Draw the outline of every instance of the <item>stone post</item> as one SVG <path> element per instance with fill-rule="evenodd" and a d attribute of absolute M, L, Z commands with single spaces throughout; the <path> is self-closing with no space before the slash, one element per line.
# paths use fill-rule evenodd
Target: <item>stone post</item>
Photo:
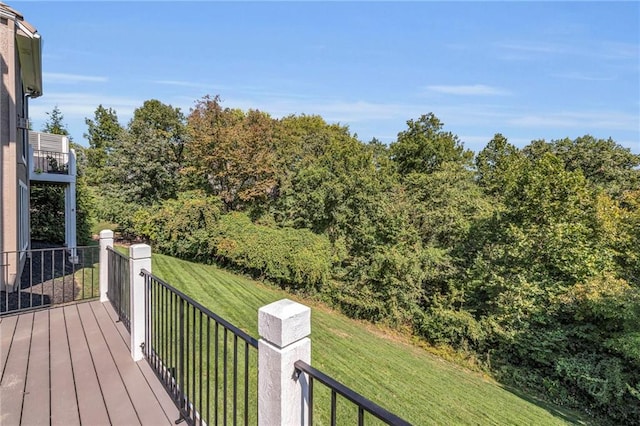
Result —
<path fill-rule="evenodd" d="M 108 299 L 107 293 L 108 291 L 108 258 L 107 247 L 113 247 L 113 231 L 109 230 L 102 230 L 100 233 L 100 250 L 99 259 L 100 263 L 99 268 L 99 281 L 100 301 L 105 303 Z"/>
<path fill-rule="evenodd" d="M 258 424 L 262 426 L 279 425 L 308 425 L 308 388 L 304 374 L 298 378 L 295 372 L 294 362 L 301 360 L 310 365 L 311 354 L 310 325 L 310 308 L 287 299 L 283 299 L 260 308 L 258 314 L 259 351 L 258 358 Z"/>
<path fill-rule="evenodd" d="M 151 273 L 151 246 L 144 244 L 135 244 L 130 247 L 129 253 L 130 261 L 130 319 L 131 355 L 134 361 L 140 361 L 143 357 L 143 352 L 141 346 L 145 338 L 145 279 L 140 274 L 141 270 L 144 269 Z"/>

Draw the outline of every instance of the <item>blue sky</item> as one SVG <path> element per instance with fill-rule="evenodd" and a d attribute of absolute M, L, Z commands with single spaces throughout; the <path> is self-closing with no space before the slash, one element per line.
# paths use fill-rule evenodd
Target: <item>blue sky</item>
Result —
<path fill-rule="evenodd" d="M 74 140 L 83 144 L 84 117 L 91 117 L 99 103 L 116 110 L 123 125 L 145 100 L 154 98 L 181 108 L 187 115 L 196 100 L 207 94 L 220 94 L 225 107 L 264 110 L 276 118 L 290 114 L 319 114 L 329 121 L 345 124 L 365 142 L 374 137 L 391 143 L 409 120 L 431 111 L 472 150 L 481 150 L 497 131 L 520 148 L 535 139 L 575 138 L 586 134 L 612 139 L 640 154 L 640 2 L 273 2 L 13 2 L 5 0 L 37 28 L 43 38 L 44 95 L 29 104 L 34 128 L 40 129 L 46 118 L 45 112 L 59 106 Z"/>

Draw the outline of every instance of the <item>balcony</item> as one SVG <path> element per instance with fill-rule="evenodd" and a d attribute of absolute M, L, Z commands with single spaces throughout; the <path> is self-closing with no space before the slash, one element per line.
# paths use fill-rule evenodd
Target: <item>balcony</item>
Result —
<path fill-rule="evenodd" d="M 75 182 L 76 178 L 76 159 L 74 150 L 69 150 L 69 152 L 50 151 L 35 149 L 30 145 L 30 170 L 29 177 L 31 181 L 36 181 L 65 184 Z"/>
<path fill-rule="evenodd" d="M 70 149 L 70 144 L 69 140 L 66 136 L 39 132 L 29 131 L 29 176 L 31 181 L 36 181 L 56 183 L 70 183 L 75 182 L 76 168 L 76 159 L 74 150 Z"/>

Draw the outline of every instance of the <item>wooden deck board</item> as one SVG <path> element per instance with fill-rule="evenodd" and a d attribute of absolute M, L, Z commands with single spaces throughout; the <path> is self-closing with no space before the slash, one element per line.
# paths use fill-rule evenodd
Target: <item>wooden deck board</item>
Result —
<path fill-rule="evenodd" d="M 133 403 L 134 407 L 145 407 L 158 406 L 160 409 L 148 410 L 137 410 L 141 423 L 152 425 L 166 423 L 170 423 L 179 417 L 178 410 L 157 380 L 151 380 L 149 384 L 142 370 L 148 364 L 144 360 L 137 363 L 131 362 L 131 356 L 127 345 L 122 344 L 122 337 L 117 327 L 119 326 L 126 331 L 121 323 L 115 324 L 111 319 L 109 312 L 113 310 L 98 302 L 92 302 L 91 306 L 101 327 L 105 338 L 112 350 L 112 355 Z M 159 387 L 161 392 L 156 392 L 157 387 L 152 386 L 155 382 Z"/>
<path fill-rule="evenodd" d="M 2 402 L 0 420 L 0 424 L 19 424 L 22 410 L 22 405 L 26 380 L 28 361 L 28 356 L 30 349 L 33 320 L 33 313 L 18 318 L 12 341 L 8 353 L 7 359 L 0 383 L 0 401 Z"/>
<path fill-rule="evenodd" d="M 9 317 L 4 317 L 0 318 L 0 376 L 2 375 L 6 362 L 17 322 L 18 316 L 13 316 Z"/>
<path fill-rule="evenodd" d="M 50 392 L 51 410 L 51 425 L 80 425 L 79 412 L 76 393 L 65 319 L 63 308 L 49 309 L 50 345 L 50 366 L 51 388 Z"/>
<path fill-rule="evenodd" d="M 49 346 L 49 318 L 48 311 L 39 311 L 34 313 L 34 317 L 33 328 L 31 338 L 31 347 L 28 364 L 28 368 L 21 422 L 26 425 L 49 425 L 50 419 L 49 373 L 50 369 Z"/>
<path fill-rule="evenodd" d="M 110 422 L 117 425 L 133 425 L 140 424 L 139 420 L 121 376 L 112 357 L 109 349 L 103 337 L 101 330 L 89 304 L 85 303 L 77 305 L 78 310 L 84 329 L 88 345 L 101 389 Z"/>
<path fill-rule="evenodd" d="M 177 409 L 146 361 L 133 362 L 128 346 L 129 335 L 122 323 L 116 323 L 117 317 L 110 304 L 93 301 L 8 316 L 0 317 L 0 403 L 0 424 L 4 426 L 49 424 L 56 425 L 100 425 L 104 424 L 125 425 L 169 425 L 180 416 Z"/>
<path fill-rule="evenodd" d="M 90 324 L 82 324 L 78 312 L 77 305 L 71 305 L 64 308 L 64 311 L 68 333 L 69 345 L 73 367 L 81 423 L 88 425 L 105 425 L 110 424 L 109 418 L 98 377 L 93 362 L 84 331 L 84 328 L 90 327 Z"/>

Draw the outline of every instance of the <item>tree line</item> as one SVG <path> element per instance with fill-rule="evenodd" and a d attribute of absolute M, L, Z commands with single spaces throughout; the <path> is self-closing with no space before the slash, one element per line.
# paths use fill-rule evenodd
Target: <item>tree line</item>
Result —
<path fill-rule="evenodd" d="M 81 170 L 87 186 L 87 204 L 95 219 L 116 224 L 122 234 L 147 240 L 160 252 L 202 262 L 215 262 L 273 282 L 290 290 L 325 301 L 350 316 L 382 323 L 408 331 L 437 347 L 448 348 L 475 359 L 500 380 L 538 394 L 555 403 L 581 409 L 603 422 L 640 424 L 640 157 L 610 139 L 598 139 L 588 135 L 574 139 L 536 140 L 519 149 L 497 133 L 476 156 L 432 112 L 408 121 L 392 144 L 360 141 L 346 126 L 331 124 L 316 115 L 293 115 L 277 119 L 262 111 L 225 108 L 218 96 L 199 99 L 188 114 L 154 99 L 143 103 L 126 127 L 120 126 L 115 110 L 98 105 L 93 118 L 86 119 L 88 147 L 81 150 Z"/>

